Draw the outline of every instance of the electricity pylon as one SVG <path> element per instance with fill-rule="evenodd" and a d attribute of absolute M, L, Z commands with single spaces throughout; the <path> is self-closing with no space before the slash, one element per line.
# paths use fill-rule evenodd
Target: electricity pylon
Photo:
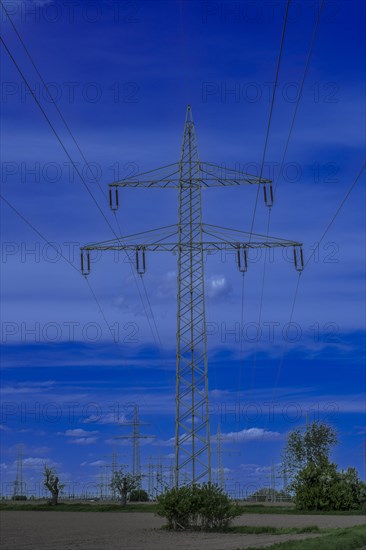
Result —
<path fill-rule="evenodd" d="M 90 271 L 90 251 L 95 250 L 123 251 L 135 254 L 137 274 L 143 275 L 146 270 L 145 254 L 149 251 L 162 251 L 178 253 L 176 388 L 175 457 L 175 482 L 177 486 L 184 480 L 193 483 L 211 479 L 211 461 L 208 404 L 208 368 L 207 361 L 204 281 L 204 253 L 225 250 L 235 251 L 239 270 L 245 273 L 248 262 L 248 250 L 254 248 L 293 247 L 295 267 L 300 271 L 304 268 L 301 243 L 207 224 L 202 223 L 201 189 L 208 187 L 237 186 L 244 184 L 263 185 L 266 205 L 271 206 L 274 199 L 270 180 L 262 178 L 199 160 L 194 124 L 190 105 L 186 114 L 181 154 L 179 162 L 136 175 L 130 179 L 115 182 L 109 185 L 110 208 L 115 211 L 119 205 L 119 188 L 130 187 L 155 188 L 177 188 L 179 195 L 178 224 L 102 242 L 89 244 L 81 248 L 81 272 L 87 276 Z"/>
<path fill-rule="evenodd" d="M 224 473 L 222 453 L 223 449 L 222 448 L 222 441 L 223 439 L 221 431 L 221 426 L 219 422 L 217 429 L 216 442 L 216 481 L 218 486 L 222 489 L 224 489 L 225 482 L 224 477 Z"/>
<path fill-rule="evenodd" d="M 273 459 L 272 458 L 271 469 L 271 501 L 274 502 L 276 501 L 276 479 L 275 468 Z"/>
<path fill-rule="evenodd" d="M 235 450 L 229 449 L 224 450 L 223 447 L 224 437 L 221 431 L 221 423 L 219 422 L 218 424 L 216 438 L 216 483 L 221 489 L 225 490 L 225 470 L 223 464 L 223 454 L 224 452 L 230 455 L 236 453 L 241 454 L 239 450 Z"/>
<path fill-rule="evenodd" d="M 154 478 L 153 480 L 154 474 L 154 465 L 152 461 L 152 457 L 151 454 L 149 458 L 148 469 L 148 492 L 149 498 L 153 498 L 154 490 Z"/>
<path fill-rule="evenodd" d="M 138 478 L 137 484 L 137 488 L 140 489 L 141 487 L 141 473 L 140 450 L 140 439 L 148 439 L 156 437 L 154 436 L 141 434 L 139 429 L 141 425 L 149 425 L 140 421 L 139 420 L 138 411 L 138 407 L 135 403 L 134 408 L 134 415 L 132 423 L 128 423 L 120 424 L 123 426 L 128 425 L 132 425 L 132 434 L 119 436 L 116 436 L 115 439 L 132 439 L 132 475 Z"/>
<path fill-rule="evenodd" d="M 110 471 L 110 475 L 109 482 L 107 482 L 107 487 L 111 487 L 111 483 L 118 468 L 118 467 L 122 466 L 118 463 L 118 458 L 117 453 L 115 447 L 110 455 L 104 455 L 105 458 L 111 458 L 111 462 L 109 466 L 106 466 L 106 470 L 108 467 Z M 117 493 L 115 488 L 113 486 L 111 496 L 112 496 L 112 500 L 116 500 L 117 498 Z"/>
<path fill-rule="evenodd" d="M 16 470 L 16 477 L 14 482 L 14 486 L 13 497 L 22 496 L 24 495 L 23 472 L 23 445 L 19 443 L 18 448 L 18 454 Z"/>

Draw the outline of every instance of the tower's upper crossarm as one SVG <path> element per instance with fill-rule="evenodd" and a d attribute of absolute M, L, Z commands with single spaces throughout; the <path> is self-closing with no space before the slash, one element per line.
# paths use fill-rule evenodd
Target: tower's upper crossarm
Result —
<path fill-rule="evenodd" d="M 200 171 L 202 180 L 204 180 L 206 186 L 211 186 L 240 185 L 247 184 L 251 185 L 256 184 L 269 184 L 273 182 L 271 180 L 248 174 L 239 170 L 227 168 L 225 165 L 217 165 L 213 163 L 204 162 L 200 162 Z"/>
<path fill-rule="evenodd" d="M 115 181 L 108 186 L 113 187 L 156 187 L 161 188 L 178 187 L 180 175 L 180 167 L 179 163 L 175 163 L 166 165 L 149 171 L 135 174 L 124 179 Z"/>
<path fill-rule="evenodd" d="M 184 169 L 185 162 L 181 160 L 181 162 L 167 165 L 156 169 L 141 173 L 136 174 L 124 179 L 116 181 L 110 184 L 110 188 L 125 187 L 166 188 L 178 188 L 181 181 L 186 185 L 190 182 L 195 186 L 199 185 L 203 187 L 213 187 L 261 184 L 270 184 L 271 180 L 263 178 L 240 171 L 211 163 L 195 161 L 190 166 L 190 175 L 188 183 L 186 173 Z"/>

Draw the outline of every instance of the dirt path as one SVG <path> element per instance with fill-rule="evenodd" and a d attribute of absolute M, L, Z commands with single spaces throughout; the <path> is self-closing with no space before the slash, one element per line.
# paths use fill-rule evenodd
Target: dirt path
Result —
<path fill-rule="evenodd" d="M 15 550 L 27 548 L 27 550 L 106 550 L 172 550 L 230 550 L 251 546 L 264 547 L 276 542 L 305 538 L 315 535 L 255 535 L 202 533 L 173 533 L 159 530 L 165 521 L 149 513 L 48 512 L 20 512 L 10 511 L 1 513 L 1 550 Z M 237 519 L 236 525 L 257 525 L 290 526 L 319 525 L 319 527 L 342 527 L 366 523 L 365 518 L 358 516 L 302 516 L 249 514 Z"/>

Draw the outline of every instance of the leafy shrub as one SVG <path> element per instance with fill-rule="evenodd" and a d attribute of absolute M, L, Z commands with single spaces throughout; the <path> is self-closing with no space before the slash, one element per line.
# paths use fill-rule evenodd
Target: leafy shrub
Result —
<path fill-rule="evenodd" d="M 12 498 L 12 500 L 17 501 L 25 501 L 27 500 L 27 496 L 25 495 L 14 495 Z"/>
<path fill-rule="evenodd" d="M 232 503 L 228 496 L 217 486 L 211 483 L 203 483 L 166 490 L 163 494 L 158 497 L 158 501 L 157 514 L 168 519 L 168 528 L 176 530 L 182 529 L 209 530 L 223 530 L 228 527 L 231 520 L 241 514 L 240 508 Z"/>
<path fill-rule="evenodd" d="M 338 471 L 336 464 L 325 461 L 321 464 L 317 465 L 310 463 L 298 473 L 292 485 L 295 492 L 295 501 L 297 509 L 306 510 L 347 510 L 358 509 L 362 510 L 366 503 L 366 486 L 358 477 L 357 471 L 353 468 L 349 468 L 345 471 Z"/>
<path fill-rule="evenodd" d="M 149 499 L 148 495 L 146 491 L 141 489 L 134 489 L 136 490 L 132 490 L 129 497 L 129 501 L 132 502 L 147 502 Z"/>

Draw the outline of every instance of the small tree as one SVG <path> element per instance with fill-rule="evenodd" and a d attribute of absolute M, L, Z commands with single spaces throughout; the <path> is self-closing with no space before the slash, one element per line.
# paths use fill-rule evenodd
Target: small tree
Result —
<path fill-rule="evenodd" d="M 291 477 L 299 471 L 310 464 L 317 467 L 328 462 L 332 448 L 338 441 L 337 434 L 333 427 L 324 423 L 318 422 L 314 422 L 304 428 L 299 428 L 292 431 L 288 437 L 286 446 L 282 454 L 282 460 L 283 468 Z"/>
<path fill-rule="evenodd" d="M 366 500 L 365 484 L 359 480 L 357 472 L 354 468 L 349 468 L 345 471 L 337 471 L 337 465 L 330 461 L 330 455 L 332 448 L 337 442 L 337 433 L 330 425 L 318 422 L 314 422 L 304 429 L 296 429 L 290 433 L 282 457 L 283 470 L 290 474 L 292 478 L 289 488 L 294 495 L 296 507 L 303 510 L 340 510 L 361 509 L 365 506 Z"/>
<path fill-rule="evenodd" d="M 132 491 L 136 490 L 140 484 L 141 476 L 132 475 L 132 474 L 124 472 L 122 468 L 114 472 L 112 478 L 110 485 L 112 489 L 118 492 L 120 496 L 120 501 L 122 506 L 126 506 L 128 497 Z"/>
<path fill-rule="evenodd" d="M 56 472 L 55 469 L 48 467 L 45 464 L 43 473 L 44 477 L 44 485 L 50 492 L 52 497 L 51 502 L 52 505 L 58 505 L 58 500 L 59 494 L 65 484 L 61 484 Z"/>

